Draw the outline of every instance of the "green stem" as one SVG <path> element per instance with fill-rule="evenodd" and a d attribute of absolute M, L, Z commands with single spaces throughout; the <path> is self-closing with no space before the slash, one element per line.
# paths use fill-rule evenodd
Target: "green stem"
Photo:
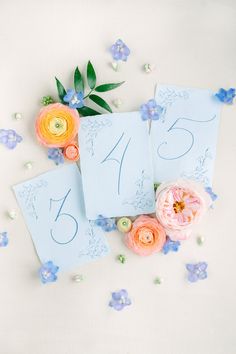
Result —
<path fill-rule="evenodd" d="M 84 99 L 88 98 L 90 95 L 94 90 L 95 89 L 91 89 L 89 93 L 85 96 L 84 95 Z"/>

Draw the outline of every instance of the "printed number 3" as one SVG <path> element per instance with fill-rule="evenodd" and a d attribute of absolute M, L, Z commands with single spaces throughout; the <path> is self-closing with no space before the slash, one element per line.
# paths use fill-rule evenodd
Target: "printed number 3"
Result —
<path fill-rule="evenodd" d="M 187 121 L 199 123 L 206 123 L 212 121 L 216 118 L 216 114 L 211 119 L 203 121 L 199 120 L 195 120 L 187 118 L 178 118 L 171 126 L 167 131 L 167 133 L 173 132 L 174 130 L 178 130 L 183 132 L 183 134 L 182 141 L 185 141 L 186 134 L 191 138 L 190 142 L 183 153 L 179 155 L 172 157 L 167 156 L 167 154 L 164 154 L 164 151 L 162 152 L 164 145 L 167 146 L 169 142 L 165 141 L 163 142 L 158 146 L 157 151 L 158 156 L 163 159 L 168 160 L 174 160 L 182 157 L 186 155 L 192 148 L 194 144 L 194 137 L 193 133 L 189 130 L 185 128 L 181 127 L 177 127 L 178 122 L 182 120 Z"/>
<path fill-rule="evenodd" d="M 50 206 L 49 210 L 51 213 L 52 209 L 52 204 L 55 203 L 60 203 L 60 206 L 55 218 L 54 221 L 54 223 L 60 222 L 59 221 L 60 218 L 61 222 L 63 217 L 71 220 L 74 224 L 74 232 L 68 238 L 68 240 L 63 242 L 58 240 L 54 234 L 53 229 L 52 227 L 50 230 L 50 234 L 53 241 L 61 245 L 67 244 L 71 242 L 76 236 L 78 231 L 78 223 L 76 219 L 70 214 L 62 212 L 63 207 L 71 191 L 71 188 L 63 198 L 57 200 L 51 199 L 50 200 Z M 64 232 L 63 233 L 67 231 L 66 229 L 62 231 Z"/>

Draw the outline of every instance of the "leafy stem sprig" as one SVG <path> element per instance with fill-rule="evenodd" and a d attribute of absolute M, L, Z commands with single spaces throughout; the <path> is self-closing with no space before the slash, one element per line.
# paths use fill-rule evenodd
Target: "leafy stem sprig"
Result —
<path fill-rule="evenodd" d="M 104 109 L 112 113 L 112 109 L 109 105 L 103 98 L 93 92 L 99 93 L 106 92 L 112 90 L 120 86 L 125 82 L 103 84 L 96 86 L 97 82 L 97 78 L 96 73 L 92 64 L 90 61 L 88 61 L 86 73 L 86 81 L 89 88 L 89 92 L 85 95 L 85 80 L 77 66 L 74 72 L 74 88 L 77 93 L 82 92 L 83 94 L 83 100 L 88 99 Z M 59 99 L 60 99 L 61 103 L 66 104 L 64 98 L 67 92 L 61 82 L 55 77 Z M 88 116 L 102 114 L 89 107 L 84 105 L 83 107 L 77 109 L 77 110 L 81 116 Z"/>

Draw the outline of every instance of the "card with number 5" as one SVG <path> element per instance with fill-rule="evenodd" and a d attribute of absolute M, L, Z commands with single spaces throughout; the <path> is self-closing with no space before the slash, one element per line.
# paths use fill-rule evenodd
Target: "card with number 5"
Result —
<path fill-rule="evenodd" d="M 139 112 L 131 112 L 129 113 L 116 113 L 82 118 L 79 135 L 79 140 L 81 159 L 81 168 L 86 206 L 86 214 L 89 219 L 96 219 L 100 215 L 107 217 L 128 215 L 131 216 L 152 213 L 155 209 L 155 203 L 153 183 L 153 175 L 147 122 L 143 122 Z"/>
<path fill-rule="evenodd" d="M 100 228 L 96 227 L 93 223 L 88 221 L 85 214 L 81 177 L 79 170 L 76 164 L 72 164 L 48 172 L 21 184 L 17 185 L 13 187 L 17 200 L 20 206 L 33 240 L 38 255 L 42 263 L 50 260 L 62 270 L 66 270 L 84 263 L 101 257 L 107 254 L 109 250 L 106 240 Z"/>
<path fill-rule="evenodd" d="M 154 172 L 155 182 L 160 182 L 172 180 L 179 178 L 190 178 L 202 183 L 207 187 L 211 186 L 212 182 L 214 162 L 216 153 L 216 147 L 221 104 L 216 98 L 211 90 L 204 89 L 186 88 L 175 86 L 165 85 L 161 85 L 157 87 L 155 98 L 158 104 L 163 107 L 163 112 L 159 120 L 152 122 L 151 132 L 153 163 L 154 161 Z"/>

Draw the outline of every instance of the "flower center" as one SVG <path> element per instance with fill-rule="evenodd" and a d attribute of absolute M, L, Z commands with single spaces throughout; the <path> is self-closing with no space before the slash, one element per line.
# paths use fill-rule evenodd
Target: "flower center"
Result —
<path fill-rule="evenodd" d="M 150 115 L 155 115 L 157 113 L 157 109 L 155 108 L 150 108 L 149 111 Z"/>
<path fill-rule="evenodd" d="M 118 51 L 122 53 L 123 51 L 123 45 L 118 45 L 117 48 Z"/>
<path fill-rule="evenodd" d="M 153 233 L 147 228 L 142 228 L 139 233 L 139 238 L 142 243 L 147 244 L 152 242 L 153 240 Z"/>
<path fill-rule="evenodd" d="M 185 205 L 184 201 L 176 201 L 175 203 L 174 201 L 173 208 L 175 213 L 179 213 L 183 211 L 185 207 Z"/>
<path fill-rule="evenodd" d="M 47 270 L 46 270 L 42 272 L 42 275 L 44 279 L 48 279 L 50 276 L 51 274 L 52 273 Z"/>
<path fill-rule="evenodd" d="M 72 97 L 71 102 L 73 104 L 78 104 L 82 101 L 78 99 L 76 94 Z"/>
<path fill-rule="evenodd" d="M 8 135 L 8 141 L 12 142 L 16 141 L 16 136 L 15 135 L 11 133 L 11 134 Z"/>
<path fill-rule="evenodd" d="M 51 119 L 49 123 L 49 131 L 53 134 L 57 136 L 59 136 L 65 133 L 67 129 L 67 123 L 65 119 L 64 118 L 56 117 L 52 119 Z"/>
<path fill-rule="evenodd" d="M 119 301 L 121 304 L 125 304 L 126 302 L 126 300 L 124 296 L 121 296 L 121 297 Z"/>

